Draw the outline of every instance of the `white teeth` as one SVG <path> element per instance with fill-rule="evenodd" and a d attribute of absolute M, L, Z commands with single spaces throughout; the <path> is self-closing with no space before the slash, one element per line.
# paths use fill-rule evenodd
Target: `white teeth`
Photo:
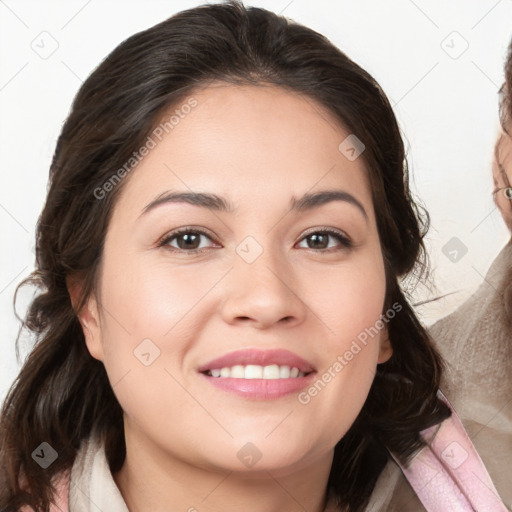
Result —
<path fill-rule="evenodd" d="M 232 367 L 225 367 L 218 369 L 209 370 L 212 377 L 248 379 L 262 379 L 269 380 L 305 377 L 305 373 L 299 370 L 295 367 L 290 367 L 285 365 L 281 366 L 274 364 L 263 367 L 259 365 L 236 365 Z"/>
<path fill-rule="evenodd" d="M 263 378 L 268 379 L 279 379 L 280 377 L 280 369 L 278 365 L 274 364 L 275 365 L 265 366 L 263 369 Z"/>
<path fill-rule="evenodd" d="M 282 378 L 290 378 L 290 367 L 288 366 L 281 366 L 280 369 L 280 373 L 279 377 Z"/>
<path fill-rule="evenodd" d="M 244 378 L 247 379 L 262 379 L 263 377 L 263 367 L 258 365 L 247 365 L 245 368 L 245 373 Z"/>
<path fill-rule="evenodd" d="M 233 378 L 244 378 L 245 374 L 245 371 L 244 366 L 240 365 L 236 365 L 231 368 L 230 376 Z"/>

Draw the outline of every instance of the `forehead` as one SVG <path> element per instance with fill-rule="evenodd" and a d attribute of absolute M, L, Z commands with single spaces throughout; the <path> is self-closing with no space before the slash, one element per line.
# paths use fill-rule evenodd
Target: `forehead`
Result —
<path fill-rule="evenodd" d="M 504 134 L 501 140 L 499 145 L 499 149 L 500 161 L 510 164 L 512 160 L 512 137 L 507 134 Z"/>
<path fill-rule="evenodd" d="M 495 164 L 493 167 L 495 178 L 506 175 L 510 181 L 512 178 L 512 137 L 503 132 L 500 135 L 495 148 Z"/>
<path fill-rule="evenodd" d="M 214 83 L 205 88 L 196 90 L 183 100 L 183 105 L 191 97 L 195 99 L 197 105 L 180 117 L 179 121 L 156 145 L 137 167 L 130 179 L 125 195 L 135 194 L 147 198 L 166 189 L 205 190 L 232 198 L 235 205 L 255 207 L 250 198 L 257 197 L 288 204 L 290 196 L 299 196 L 316 188 L 343 187 L 352 193 L 357 192 L 362 199 L 371 205 L 371 196 L 363 158 L 349 159 L 340 149 L 340 144 L 351 134 L 330 111 L 310 98 L 275 86 L 265 85 L 260 86 Z M 162 118 L 163 123 L 181 107 L 177 103 Z"/>

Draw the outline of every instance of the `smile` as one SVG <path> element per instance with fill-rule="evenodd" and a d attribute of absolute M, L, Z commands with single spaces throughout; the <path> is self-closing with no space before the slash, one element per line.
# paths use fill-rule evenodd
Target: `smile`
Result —
<path fill-rule="evenodd" d="M 217 378 L 253 379 L 259 379 L 270 380 L 296 378 L 304 377 L 306 373 L 301 371 L 296 367 L 292 367 L 285 365 L 280 366 L 276 364 L 265 366 L 248 364 L 250 365 L 237 365 L 230 367 L 225 367 L 217 369 L 208 370 L 205 374 Z"/>

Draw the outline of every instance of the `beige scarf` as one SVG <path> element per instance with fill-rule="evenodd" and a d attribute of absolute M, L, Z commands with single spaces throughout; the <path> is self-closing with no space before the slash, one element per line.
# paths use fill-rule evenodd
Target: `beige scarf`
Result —
<path fill-rule="evenodd" d="M 474 294 L 454 312 L 433 325 L 429 331 L 446 364 L 446 368 L 440 387 L 455 409 L 488 471 L 503 501 L 508 507 L 512 507 L 512 240 L 506 244 L 492 264 L 483 282 Z"/>

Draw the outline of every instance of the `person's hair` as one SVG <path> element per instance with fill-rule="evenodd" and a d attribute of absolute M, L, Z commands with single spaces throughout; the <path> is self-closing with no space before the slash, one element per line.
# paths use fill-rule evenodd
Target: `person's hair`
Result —
<path fill-rule="evenodd" d="M 502 146 L 512 135 L 512 40 L 509 45 L 504 67 L 505 80 L 499 90 L 499 115 L 502 132 L 497 139 L 494 146 L 494 159 L 498 167 L 498 171 L 503 179 L 505 186 L 510 187 L 511 185 L 509 178 L 500 160 L 500 151 Z M 495 205 L 503 212 L 504 207 L 499 204 L 497 200 L 496 191 L 493 191 L 493 198 Z M 508 218 L 509 213 L 505 212 L 503 218 Z M 508 229 L 512 231 L 511 227 L 506 220 Z M 509 203 L 508 208 L 512 207 Z"/>
<path fill-rule="evenodd" d="M 512 40 L 509 46 L 504 68 L 505 80 L 499 91 L 500 101 L 499 109 L 500 115 L 500 121 L 503 129 L 508 135 L 512 136 L 512 58 Z"/>
<path fill-rule="evenodd" d="M 4 402 L 0 420 L 0 509 L 13 510 L 23 504 L 46 512 L 53 497 L 55 477 L 71 467 L 81 442 L 97 430 L 102 434 L 111 472 L 121 469 L 125 456 L 122 409 L 116 398 L 102 363 L 89 354 L 77 315 L 91 293 L 95 293 L 105 237 L 115 201 L 131 176 L 127 175 L 105 193 L 105 185 L 146 141 L 166 113 L 199 89 L 217 81 L 233 85 L 278 86 L 327 108 L 345 129 L 366 145 L 362 157 L 370 180 L 386 274 L 386 295 L 383 313 L 400 303 L 387 326 L 394 355 L 379 367 L 362 410 L 345 436 L 337 443 L 328 483 L 328 493 L 336 499 L 340 510 L 359 511 L 366 504 L 391 451 L 405 464 L 424 443 L 419 432 L 449 417 L 450 411 L 437 394 L 443 364 L 427 333 L 415 315 L 400 280 L 406 276 L 423 274 L 427 261 L 423 240 L 429 225 L 429 216 L 411 197 L 404 144 L 392 107 L 377 82 L 324 36 L 285 17 L 234 1 L 203 5 L 178 13 L 153 27 L 131 36 L 114 49 L 82 84 L 60 134 L 52 161 L 46 202 L 38 220 L 36 239 L 36 269 L 17 287 L 33 283 L 41 290 L 30 304 L 23 326 L 32 332 L 36 340 Z M 45 470 L 30 455 L 44 440 L 58 452 L 58 458 Z M 67 278 L 83 283 L 80 297 L 73 304 L 67 286 Z"/>

